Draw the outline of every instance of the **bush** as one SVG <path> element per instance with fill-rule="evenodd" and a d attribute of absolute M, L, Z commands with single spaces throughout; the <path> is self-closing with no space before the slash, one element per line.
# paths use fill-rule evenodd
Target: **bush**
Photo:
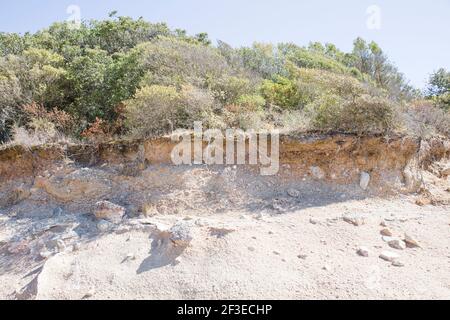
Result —
<path fill-rule="evenodd" d="M 214 103 L 214 99 L 207 91 L 190 86 L 184 87 L 179 91 L 174 87 L 154 85 L 144 87 L 139 90 L 134 97 L 126 102 L 126 108 L 125 112 L 127 125 L 133 136 L 143 137 L 171 133 L 173 130 L 182 128 L 186 129 L 193 128 L 194 121 L 202 121 L 205 127 L 210 126 L 217 126 L 221 122 L 213 115 Z"/>
<path fill-rule="evenodd" d="M 237 99 L 237 106 L 238 104 L 240 110 L 243 110 L 251 112 L 261 111 L 266 103 L 265 99 L 261 96 L 257 95 L 250 95 L 246 94 L 248 95 L 243 95 Z"/>
<path fill-rule="evenodd" d="M 408 134 L 412 134 L 420 137 L 427 138 L 437 134 L 440 134 L 450 136 L 450 113 L 434 105 L 432 101 L 422 100 L 414 101 L 409 105 L 407 107 L 403 114 L 403 122 Z"/>
<path fill-rule="evenodd" d="M 307 108 L 312 120 L 313 128 L 322 131 L 335 131 L 362 134 L 374 134 L 385 133 L 393 129 L 394 125 L 395 106 L 388 99 L 377 97 L 372 97 L 368 95 L 363 95 L 354 99 L 345 101 L 341 97 L 332 94 L 322 96 L 322 97 L 308 106 Z"/>
<path fill-rule="evenodd" d="M 264 98 L 270 103 L 288 109 L 294 109 L 298 108 L 301 101 L 301 95 L 295 82 L 285 77 L 278 76 L 273 80 L 266 80 L 262 82 L 261 89 L 261 93 Z"/>

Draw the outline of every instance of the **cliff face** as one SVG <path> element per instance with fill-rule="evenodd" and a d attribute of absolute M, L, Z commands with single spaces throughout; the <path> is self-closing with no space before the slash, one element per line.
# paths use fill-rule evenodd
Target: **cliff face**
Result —
<path fill-rule="evenodd" d="M 405 174 L 404 170 L 411 171 L 416 168 L 428 168 L 432 163 L 450 156 L 450 142 L 444 139 L 437 138 L 426 141 L 422 141 L 408 137 L 395 137 L 391 138 L 377 137 L 357 137 L 349 135 L 311 135 L 307 136 L 280 136 L 279 157 L 280 167 L 291 167 L 290 176 L 297 177 L 311 174 L 311 168 L 318 167 L 322 179 L 340 183 L 350 183 L 358 179 L 361 172 L 369 173 L 373 182 L 383 183 L 383 179 L 389 175 L 394 176 L 409 187 L 414 185 L 412 171 Z M 162 138 L 140 141 L 118 141 L 93 145 L 64 145 L 41 146 L 28 149 L 20 146 L 16 146 L 0 150 L 0 178 L 3 184 L 19 179 L 30 180 L 57 165 L 69 164 L 84 167 L 113 166 L 124 166 L 126 171 L 137 174 L 150 165 L 173 165 L 170 154 L 177 143 L 166 137 Z M 246 141 L 246 163 L 248 163 L 248 141 Z M 261 165 L 243 165 L 249 168 L 259 167 Z M 277 175 L 283 175 L 282 169 Z M 204 142 L 203 148 L 207 147 Z"/>
<path fill-rule="evenodd" d="M 248 206 L 259 201 L 267 205 L 279 207 L 275 202 L 280 191 L 292 187 L 305 197 L 305 201 L 312 197 L 320 201 L 320 192 L 315 196 L 313 190 L 332 190 L 333 196 L 355 198 L 421 191 L 433 200 L 433 194 L 439 194 L 437 202 L 449 202 L 449 194 L 446 190 L 447 179 L 442 179 L 441 171 L 446 169 L 450 150 L 448 141 L 437 138 L 427 141 L 421 141 L 410 138 L 356 137 L 347 135 L 311 136 L 281 136 L 279 144 L 279 170 L 275 175 L 261 176 L 261 165 L 174 165 L 171 159 L 171 153 L 176 144 L 169 137 L 143 141 L 118 141 L 94 145 L 56 145 L 31 148 L 13 147 L 0 151 L 0 210 L 14 210 L 28 214 L 32 212 L 51 213 L 55 207 L 63 206 L 70 211 L 91 211 L 97 201 L 108 199 L 125 206 L 131 215 L 138 215 L 150 208 L 165 212 L 167 208 L 180 206 L 180 211 L 188 208 L 190 202 L 197 203 L 202 207 L 213 208 L 211 201 L 217 205 L 214 209 Z M 438 184 L 440 191 L 432 190 Z"/>
<path fill-rule="evenodd" d="M 339 286 L 339 296 L 351 298 L 423 297 L 423 292 L 415 288 L 418 278 L 423 283 L 434 283 L 426 297 L 448 297 L 448 289 L 441 289 L 441 283 L 448 283 L 447 263 L 450 180 L 449 142 L 439 137 L 425 142 L 409 138 L 358 137 L 345 135 L 313 136 L 280 136 L 280 161 L 278 174 L 261 176 L 261 165 L 173 165 L 170 155 L 176 143 L 167 138 L 142 141 L 118 141 L 94 145 L 57 145 L 31 148 L 11 147 L 0 152 L 0 279 L 0 297 L 12 299 L 105 297 L 124 298 L 228 298 L 243 297 L 292 298 L 326 297 Z M 403 249 L 395 267 L 404 265 L 404 273 L 378 257 L 386 250 L 397 250 L 384 240 L 379 230 L 387 227 L 403 236 L 397 241 L 409 240 L 411 233 L 424 249 Z M 380 291 L 370 291 L 361 279 L 369 278 L 381 269 L 387 283 L 380 283 Z M 371 252 L 363 259 L 354 252 L 359 245 Z M 324 281 L 324 273 L 331 275 L 332 291 Z"/>

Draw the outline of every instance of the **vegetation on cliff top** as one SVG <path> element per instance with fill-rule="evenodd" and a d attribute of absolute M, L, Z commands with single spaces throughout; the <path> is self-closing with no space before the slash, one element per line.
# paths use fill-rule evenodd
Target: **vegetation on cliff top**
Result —
<path fill-rule="evenodd" d="M 356 38 L 352 52 L 342 52 L 332 44 L 311 43 L 306 48 L 290 43 L 272 44 L 256 43 L 249 47 L 234 48 L 221 41 L 213 46 L 206 33 L 190 36 L 183 30 L 171 30 L 167 25 L 111 15 L 109 19 L 102 21 L 85 21 L 78 29 L 67 23 L 55 23 L 48 28 L 33 34 L 0 33 L 0 142 L 6 142 L 18 135 L 44 135 L 43 139 L 56 139 L 62 135 L 90 139 L 104 139 L 114 136 L 130 135 L 138 137 L 165 134 L 176 128 L 192 128 L 193 121 L 203 121 L 204 126 L 219 128 L 232 127 L 260 129 L 277 127 L 289 130 L 309 130 L 349 132 L 361 134 L 406 131 L 412 134 L 449 133 L 450 73 L 442 69 L 432 75 L 428 91 L 423 94 L 412 88 L 376 43 Z"/>

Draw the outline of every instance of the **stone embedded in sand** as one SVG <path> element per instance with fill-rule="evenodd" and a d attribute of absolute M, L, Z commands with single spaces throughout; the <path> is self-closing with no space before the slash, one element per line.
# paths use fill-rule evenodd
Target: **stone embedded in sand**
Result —
<path fill-rule="evenodd" d="M 42 250 L 44 251 L 39 252 L 39 256 L 43 259 L 49 259 L 47 258 L 51 257 L 52 254 L 53 253 L 47 250 Z"/>
<path fill-rule="evenodd" d="M 300 192 L 297 190 L 293 188 L 291 188 L 287 190 L 287 194 L 292 197 L 295 198 L 299 197 L 300 196 Z"/>
<path fill-rule="evenodd" d="M 170 233 L 169 239 L 175 244 L 181 246 L 185 246 L 189 244 L 193 238 L 191 228 L 191 224 L 185 221 L 179 221 L 169 229 L 169 235 Z"/>
<path fill-rule="evenodd" d="M 419 243 L 413 238 L 407 234 L 405 232 L 404 238 L 404 242 L 405 242 L 407 247 L 413 248 L 418 247 L 420 248 L 421 247 Z"/>
<path fill-rule="evenodd" d="M 105 232 L 109 230 L 112 226 L 111 223 L 105 220 L 100 220 L 97 224 L 97 229 L 101 232 Z"/>
<path fill-rule="evenodd" d="M 362 172 L 360 178 L 360 186 L 363 190 L 367 190 L 368 186 L 370 182 L 370 177 L 369 173 L 365 172 Z"/>
<path fill-rule="evenodd" d="M 450 176 L 450 167 L 448 167 L 442 170 L 441 171 L 441 175 L 444 177 Z"/>
<path fill-rule="evenodd" d="M 404 263 L 400 261 L 394 260 L 392 263 L 393 266 L 398 267 L 404 267 Z"/>
<path fill-rule="evenodd" d="M 362 246 L 358 248 L 357 253 L 359 255 L 364 257 L 368 257 L 369 255 L 369 251 L 367 247 Z"/>
<path fill-rule="evenodd" d="M 389 246 L 398 250 L 402 250 L 406 249 L 406 245 L 404 241 L 398 238 L 393 238 L 392 240 L 388 241 L 388 244 Z"/>
<path fill-rule="evenodd" d="M 389 237 L 392 237 L 393 235 L 392 231 L 388 228 L 385 228 L 381 230 L 380 233 L 381 235 Z"/>
<path fill-rule="evenodd" d="M 325 177 L 325 173 L 324 172 L 320 167 L 315 166 L 311 166 L 310 168 L 310 172 L 313 177 L 320 180 L 324 178 Z"/>
<path fill-rule="evenodd" d="M 364 224 L 365 224 L 365 219 L 363 217 L 353 216 L 344 216 L 343 219 L 346 222 L 354 225 L 355 226 L 360 226 Z"/>
<path fill-rule="evenodd" d="M 420 206 L 424 206 L 429 205 L 431 204 L 431 200 L 429 198 L 423 197 L 421 197 L 417 199 L 415 203 Z"/>
<path fill-rule="evenodd" d="M 120 222 L 125 213 L 125 208 L 115 204 L 108 201 L 101 201 L 96 203 L 96 208 L 94 212 L 95 217 L 98 219 L 102 219 L 110 221 L 116 223 Z"/>
<path fill-rule="evenodd" d="M 399 255 L 393 252 L 389 251 L 382 251 L 379 257 L 382 259 L 386 261 L 392 262 L 399 258 Z"/>

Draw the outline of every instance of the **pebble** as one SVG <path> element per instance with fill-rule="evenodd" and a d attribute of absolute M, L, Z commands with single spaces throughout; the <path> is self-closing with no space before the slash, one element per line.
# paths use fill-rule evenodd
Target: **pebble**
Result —
<path fill-rule="evenodd" d="M 398 267 L 404 267 L 404 263 L 400 262 L 402 261 L 394 260 L 392 263 L 393 266 Z"/>
<path fill-rule="evenodd" d="M 100 232 L 104 232 L 108 231 L 111 227 L 111 225 L 108 221 L 104 220 L 100 220 L 97 224 L 97 228 Z"/>
<path fill-rule="evenodd" d="M 393 235 L 392 231 L 388 228 L 385 228 L 381 230 L 380 233 L 381 234 L 384 236 L 392 237 Z"/>
<path fill-rule="evenodd" d="M 300 192 L 298 190 L 291 188 L 287 190 L 287 194 L 292 197 L 294 198 L 298 198 L 300 196 Z"/>
<path fill-rule="evenodd" d="M 407 234 L 404 235 L 404 240 L 407 246 L 412 248 L 417 247 L 421 247 L 419 243 L 413 238 Z"/>
<path fill-rule="evenodd" d="M 363 217 L 349 216 L 344 216 L 343 219 L 346 222 L 354 225 L 355 226 L 360 226 L 364 224 L 365 224 L 365 219 Z"/>
<path fill-rule="evenodd" d="M 388 242 L 388 244 L 389 246 L 398 250 L 402 250 L 406 249 L 406 245 L 404 241 L 400 239 L 394 239 Z"/>
<path fill-rule="evenodd" d="M 361 189 L 366 190 L 368 189 L 368 186 L 370 181 L 370 177 L 369 173 L 365 172 L 362 172 L 360 178 L 360 185 Z"/>
<path fill-rule="evenodd" d="M 389 251 L 382 251 L 379 257 L 382 259 L 386 261 L 392 262 L 399 258 L 399 255 L 393 252 Z"/>
<path fill-rule="evenodd" d="M 358 248 L 357 253 L 359 255 L 364 257 L 368 257 L 369 255 L 369 251 L 367 247 L 362 246 Z"/>

